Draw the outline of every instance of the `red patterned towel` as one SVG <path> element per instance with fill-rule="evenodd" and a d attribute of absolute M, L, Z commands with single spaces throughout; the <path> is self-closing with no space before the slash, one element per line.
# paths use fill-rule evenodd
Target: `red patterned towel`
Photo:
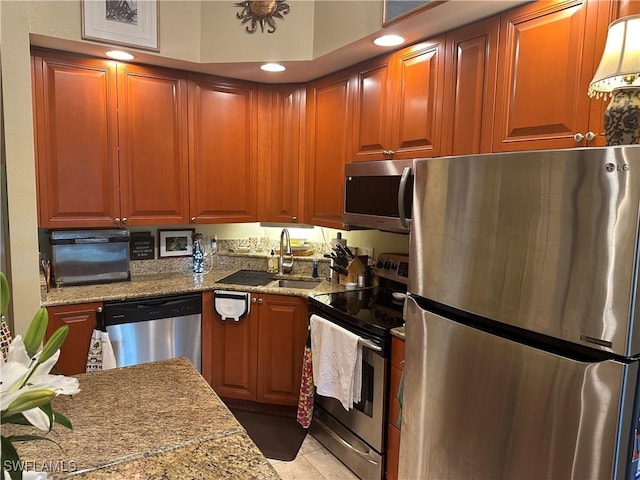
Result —
<path fill-rule="evenodd" d="M 314 394 L 314 390 L 312 364 L 312 354 L 309 346 L 305 346 L 303 361 L 303 368 L 297 414 L 297 422 L 305 428 L 309 427 L 313 416 Z"/>

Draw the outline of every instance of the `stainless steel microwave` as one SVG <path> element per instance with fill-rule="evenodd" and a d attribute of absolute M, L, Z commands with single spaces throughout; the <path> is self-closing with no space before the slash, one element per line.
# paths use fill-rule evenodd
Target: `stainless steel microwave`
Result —
<path fill-rule="evenodd" d="M 351 227 L 368 228 L 401 233 L 409 233 L 411 214 L 413 187 L 412 160 L 389 160 L 383 161 L 357 162 L 345 165 L 345 196 L 343 222 Z"/>

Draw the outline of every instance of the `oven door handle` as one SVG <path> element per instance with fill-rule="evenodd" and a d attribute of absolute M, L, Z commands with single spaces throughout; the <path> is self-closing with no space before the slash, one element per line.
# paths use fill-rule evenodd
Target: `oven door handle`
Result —
<path fill-rule="evenodd" d="M 322 426 L 326 433 L 330 435 L 332 438 L 351 450 L 371 464 L 377 465 L 378 463 L 369 456 L 369 452 L 364 452 L 358 449 L 342 438 L 323 422 L 316 417 L 312 420 Z"/>
<path fill-rule="evenodd" d="M 358 341 L 362 346 L 377 352 L 381 352 L 383 348 L 379 346 L 370 341 L 371 340 L 364 339 L 360 337 Z"/>

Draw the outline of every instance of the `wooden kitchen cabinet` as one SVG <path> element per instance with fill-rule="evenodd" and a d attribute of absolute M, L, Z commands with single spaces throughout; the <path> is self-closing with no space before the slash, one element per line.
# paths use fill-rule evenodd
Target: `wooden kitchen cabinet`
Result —
<path fill-rule="evenodd" d="M 606 105 L 600 100 L 591 100 L 587 95 L 588 85 L 596 69 L 603 50 L 608 26 L 614 15 L 612 3 L 595 0 L 570 0 L 572 1 L 536 2 L 505 12 L 501 15 L 495 121 L 493 151 L 530 150 L 604 145 L 603 132 L 603 109 Z M 596 134 L 595 140 L 587 142 L 586 137 L 588 132 Z M 586 138 L 578 141 L 573 137 L 578 134 Z"/>
<path fill-rule="evenodd" d="M 387 480 L 396 480 L 398 476 L 400 437 L 400 427 L 398 423 L 401 408 L 397 398 L 397 394 L 400 384 L 404 367 L 405 351 L 405 341 L 393 335 L 391 349 L 391 359 L 390 380 L 388 417 L 389 421 L 387 435 L 387 457 L 386 476 Z"/>
<path fill-rule="evenodd" d="M 60 356 L 55 368 L 55 374 L 72 375 L 85 373 L 90 342 L 93 331 L 97 325 L 97 318 L 98 312 L 104 305 L 100 302 L 92 303 L 56 306 L 48 307 L 48 323 L 45 335 L 45 340 L 49 338 L 58 328 L 65 325 L 69 327 L 67 336 L 60 350 Z"/>
<path fill-rule="evenodd" d="M 189 74 L 189 169 L 191 174 L 190 213 L 192 223 L 214 223 L 253 222 L 257 220 L 257 152 L 257 85 L 249 82 L 233 81 L 205 75 Z"/>
<path fill-rule="evenodd" d="M 435 38 L 403 49 L 390 56 L 384 56 L 356 67 L 354 119 L 354 161 L 440 156 L 441 121 L 440 116 L 444 82 L 444 38 Z"/>
<path fill-rule="evenodd" d="M 34 50 L 33 61 L 37 183 L 40 227 L 59 228 L 106 227 L 148 224 L 183 224 L 188 222 L 188 172 L 186 108 L 186 75 L 172 70 L 135 66 L 77 56 Z"/>
<path fill-rule="evenodd" d="M 113 227 L 116 218 L 120 215 L 117 122 L 116 68 L 114 63 L 100 60 L 55 53 L 40 54 L 36 51 L 32 59 L 34 86 L 34 112 L 36 147 L 36 171 L 38 202 L 38 222 L 40 227 Z"/>
<path fill-rule="evenodd" d="M 312 82 L 308 85 L 306 97 L 307 117 L 307 130 L 306 143 L 307 147 L 306 184 L 306 204 L 305 223 L 339 229 L 346 228 L 342 221 L 344 205 L 344 167 L 351 154 L 352 119 L 353 115 L 351 105 L 353 82 L 353 77 L 349 71 L 342 71 Z"/>
<path fill-rule="evenodd" d="M 214 312 L 210 321 L 203 317 L 203 374 L 220 396 L 280 405 L 297 405 L 302 371 L 302 360 L 307 334 L 306 302 L 304 298 L 289 296 L 253 294 L 250 314 L 236 322 L 232 320 L 222 320 Z M 213 293 L 207 292 L 203 298 L 203 308 L 207 310 L 209 301 L 213 312 Z"/>
<path fill-rule="evenodd" d="M 304 165 L 304 111 L 305 89 L 303 85 L 293 84 L 289 85 L 262 85 L 258 87 L 259 103 L 258 121 L 259 175 L 259 195 L 258 216 L 260 221 L 284 223 L 297 223 L 302 221 Z"/>
<path fill-rule="evenodd" d="M 187 85 L 185 72 L 123 64 L 118 64 L 118 125 L 119 147 L 121 222 L 127 225 L 176 225 L 189 223 L 189 185 L 187 119 Z"/>
<path fill-rule="evenodd" d="M 493 17 L 486 20 L 478 22 L 447 32 L 445 51 L 445 83 L 442 110 L 442 155 L 465 155 L 491 152 L 493 125 L 499 25 L 499 17 Z"/>

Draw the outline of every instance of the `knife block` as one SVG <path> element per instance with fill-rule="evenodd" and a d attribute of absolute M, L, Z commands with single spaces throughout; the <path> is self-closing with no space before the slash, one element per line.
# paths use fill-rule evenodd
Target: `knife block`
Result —
<path fill-rule="evenodd" d="M 350 282 L 357 283 L 357 279 L 359 274 L 365 272 L 366 268 L 362 261 L 357 257 L 350 261 L 347 269 L 350 275 L 339 275 L 339 282 L 341 285 L 345 285 Z"/>

